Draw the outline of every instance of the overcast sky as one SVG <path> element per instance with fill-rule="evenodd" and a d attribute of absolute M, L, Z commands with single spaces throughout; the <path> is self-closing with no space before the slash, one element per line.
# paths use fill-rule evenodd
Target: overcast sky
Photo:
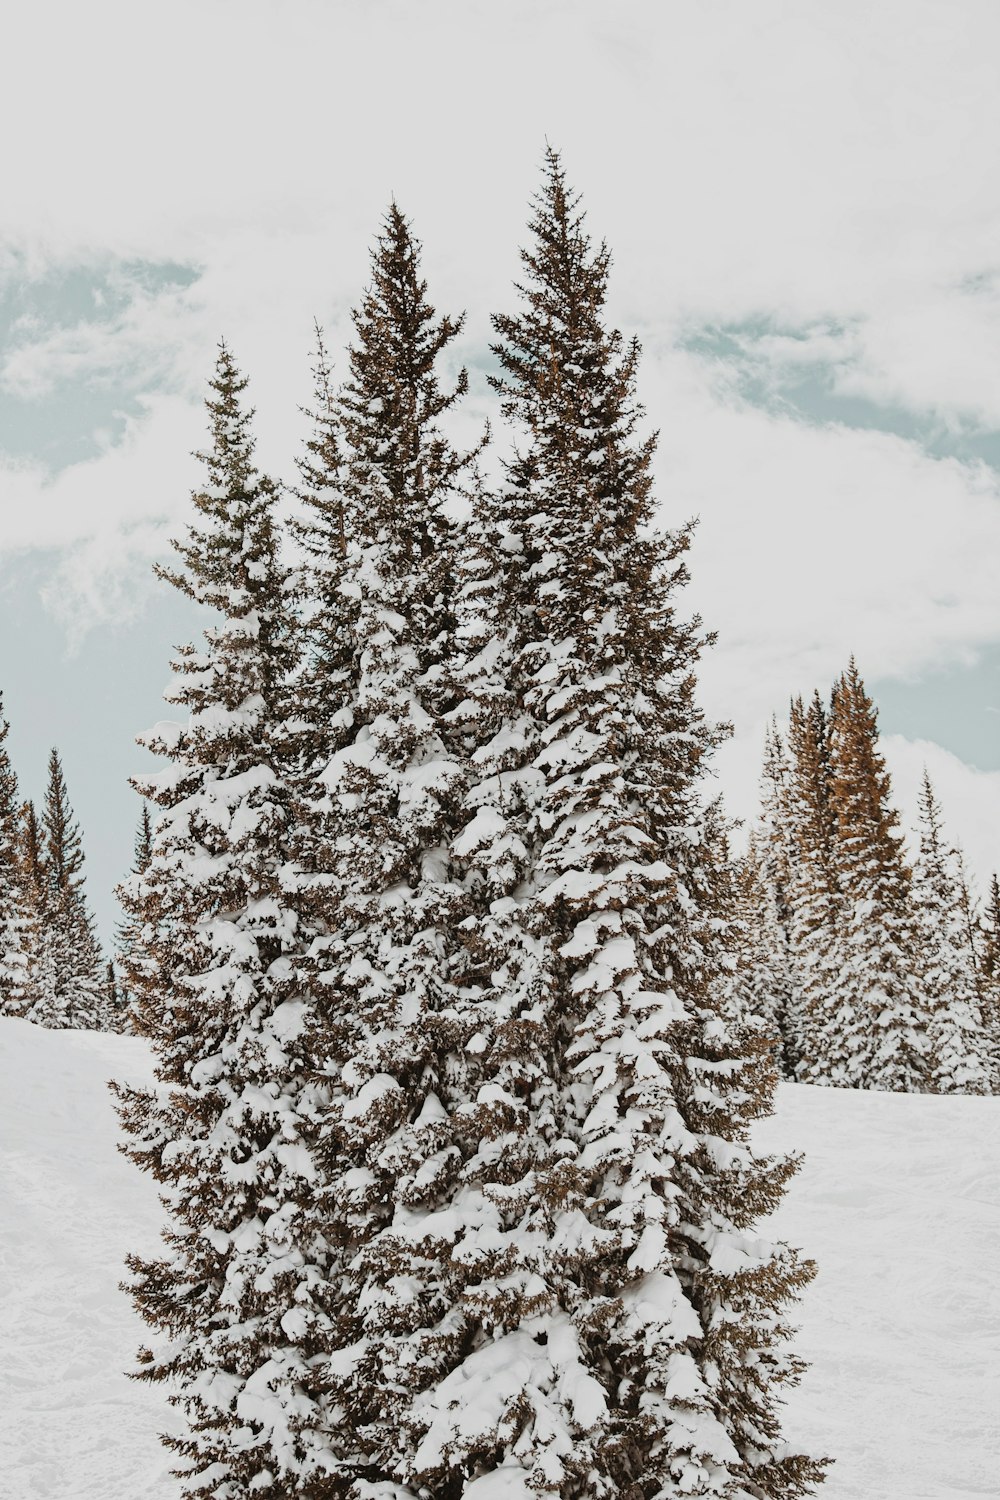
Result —
<path fill-rule="evenodd" d="M 700 516 L 688 599 L 720 637 L 702 672 L 706 707 L 737 725 L 719 766 L 732 810 L 751 814 L 764 722 L 795 693 L 827 688 L 853 652 L 878 700 L 905 821 L 925 762 L 981 882 L 1000 861 L 1000 14 L 994 0 L 903 0 L 899 2 L 510 0 L 177 0 L 168 9 L 95 1 L 9 7 L 0 64 L 0 128 L 5 145 L 0 243 L 0 676 L 25 791 L 40 793 L 48 745 L 58 742 L 87 841 L 91 894 L 106 933 L 114 917 L 110 888 L 128 864 L 137 803 L 124 778 L 145 763 L 131 736 L 159 717 L 170 645 L 189 635 L 192 622 L 149 568 L 184 521 L 205 428 L 201 400 L 221 334 L 251 378 L 262 465 L 289 479 L 302 434 L 314 316 L 338 357 L 367 271 L 367 248 L 393 193 L 421 238 L 432 301 L 469 316 L 458 357 L 471 367 L 470 429 L 489 411 L 489 312 L 507 309 L 545 139 L 559 147 L 597 235 L 613 248 L 612 316 L 645 346 L 639 388 L 660 439 L 656 483 L 666 523 Z"/>

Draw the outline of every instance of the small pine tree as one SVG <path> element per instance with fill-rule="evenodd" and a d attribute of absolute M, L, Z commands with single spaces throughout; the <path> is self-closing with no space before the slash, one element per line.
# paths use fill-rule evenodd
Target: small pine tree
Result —
<path fill-rule="evenodd" d="M 786 748 L 773 717 L 766 735 L 761 781 L 761 813 L 759 831 L 752 837 L 744 872 L 745 896 L 751 897 L 757 911 L 759 958 L 767 974 L 764 988 L 770 996 L 770 1020 L 779 1040 L 779 1063 L 784 1076 L 794 1076 L 794 1060 L 791 1036 L 795 1003 L 795 989 L 791 942 L 791 908 L 793 840 L 789 800 L 791 772 Z"/>
<path fill-rule="evenodd" d="M 155 732 L 144 741 L 170 764 L 137 787 L 160 808 L 147 863 L 124 883 L 123 902 L 134 933 L 125 975 L 138 1027 L 153 1045 L 157 1082 L 150 1090 L 118 1087 L 130 1156 L 159 1181 L 171 1214 L 163 1258 L 130 1257 L 133 1297 L 162 1344 L 140 1352 L 142 1377 L 168 1381 L 187 1424 L 166 1442 L 184 1459 L 185 1494 L 193 1500 L 277 1500 L 339 1493 L 327 1478 L 332 1420 L 325 1377 L 316 1369 L 317 1350 L 329 1345 L 330 1250 L 312 1206 L 319 1175 L 316 1138 L 322 1061 L 315 1052 L 315 1002 L 299 981 L 295 959 L 309 940 L 287 888 L 294 812 L 286 771 L 294 734 L 288 720 L 288 679 L 295 673 L 295 642 L 273 520 L 278 487 L 253 465 L 252 413 L 241 403 L 246 383 L 223 344 L 207 404 L 212 428 L 205 487 L 192 497 L 197 519 L 177 548 L 182 566 L 158 573 L 215 616 L 202 646 L 179 650 L 170 700 L 188 709 L 188 723 Z"/>
<path fill-rule="evenodd" d="M 295 492 L 302 509 L 290 518 L 290 528 L 303 557 L 292 577 L 292 594 L 301 611 L 301 663 L 295 687 L 301 781 L 307 797 L 317 793 L 312 781 L 321 774 L 334 754 L 350 741 L 359 664 L 357 659 L 356 600 L 351 584 L 348 556 L 348 506 L 343 490 L 342 439 L 331 365 L 321 328 L 317 325 L 313 407 L 305 412 L 313 427 L 298 464 L 300 483 Z M 317 853 L 314 827 L 306 837 L 314 860 Z"/>
<path fill-rule="evenodd" d="M 25 887 L 28 917 L 27 942 L 30 1006 L 25 1013 L 32 1020 L 54 1007 L 56 979 L 51 927 L 48 921 L 49 889 L 42 830 L 33 802 L 29 800 L 21 808 L 20 832 L 20 857 Z"/>
<path fill-rule="evenodd" d="M 940 807 L 925 769 L 919 801 L 919 851 L 914 870 L 912 893 L 919 943 L 919 976 L 929 1009 L 927 1028 L 933 1070 L 931 1088 L 938 1093 L 990 1093 L 989 1052 L 977 991 L 974 957 L 969 948 L 968 895 L 957 851 L 946 843 Z"/>
<path fill-rule="evenodd" d="M 135 1029 L 132 998 L 124 978 L 130 969 L 142 963 L 143 945 L 141 939 L 141 925 L 134 915 L 123 915 L 115 930 L 115 952 L 117 963 L 109 962 L 109 991 L 113 988 L 113 1024 L 115 1030 L 128 1031 Z M 148 803 L 144 801 L 140 813 L 134 843 L 134 854 L 131 877 L 141 877 L 148 866 L 152 853 L 152 825 Z M 116 892 L 121 905 L 128 899 L 124 883 Z"/>
<path fill-rule="evenodd" d="M 71 807 L 58 750 L 51 750 L 45 804 L 40 831 L 31 808 L 27 828 L 28 863 L 35 895 L 38 931 L 36 974 L 36 998 L 29 1017 L 40 1025 L 56 1028 L 108 1029 L 110 1024 L 105 964 L 86 897 L 82 838 Z M 39 836 L 44 837 L 44 854 L 39 847 Z"/>
<path fill-rule="evenodd" d="M 787 1031 L 792 990 L 788 949 L 775 888 L 769 876 L 767 847 L 762 833 L 752 832 L 745 853 L 733 862 L 733 939 L 736 959 L 733 974 L 734 1013 L 742 1021 L 760 1025 L 774 1050 L 776 1064 L 786 1077 L 791 1070 L 787 1060 Z"/>
<path fill-rule="evenodd" d="M 989 895 L 980 921 L 981 939 L 979 974 L 979 994 L 984 1026 L 993 1063 L 992 1090 L 1000 1094 L 1000 882 L 994 872 L 991 881 Z"/>
<path fill-rule="evenodd" d="M 904 861 L 897 814 L 890 804 L 890 779 L 877 744 L 877 714 L 853 660 L 832 691 L 830 726 L 831 806 L 836 822 L 835 856 L 837 881 L 843 904 L 843 963 L 833 992 L 843 1051 L 841 1081 L 849 1086 L 918 1093 L 933 1086 L 933 1067 L 927 1035 L 928 1003 L 919 979 L 919 945 L 912 914 L 909 870 Z"/>
<path fill-rule="evenodd" d="M 33 905 L 31 887 L 24 864 L 21 833 L 21 812 L 16 775 L 5 746 L 10 727 L 4 716 L 0 698 L 0 1015 L 25 1017 L 33 1005 L 32 983 Z"/>
<path fill-rule="evenodd" d="M 788 740 L 791 760 L 787 792 L 787 823 L 791 854 L 787 864 L 787 894 L 789 945 L 794 982 L 787 1013 L 786 1050 L 797 1077 L 802 1081 L 846 1085 L 851 1080 L 850 1060 L 857 1045 L 855 1037 L 860 1022 L 850 1011 L 841 1007 L 838 990 L 843 965 L 844 919 L 836 869 L 836 826 L 833 805 L 827 717 L 819 693 L 815 693 L 807 709 L 800 697 L 791 701 Z"/>

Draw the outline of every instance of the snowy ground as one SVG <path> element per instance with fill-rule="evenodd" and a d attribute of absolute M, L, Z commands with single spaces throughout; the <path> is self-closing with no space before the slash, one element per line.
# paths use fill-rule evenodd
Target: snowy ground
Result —
<path fill-rule="evenodd" d="M 767 1149 L 802 1148 L 808 1157 L 775 1224 L 777 1232 L 819 1261 L 820 1274 L 801 1309 L 798 1347 L 814 1366 L 791 1400 L 786 1428 L 797 1445 L 837 1456 L 823 1500 L 959 1500 L 1000 1496 L 1000 1100 L 942 1099 L 866 1094 L 788 1086 L 781 1091 L 779 1115 L 760 1130 Z M 156 1435 L 167 1420 L 162 1395 L 122 1376 L 143 1331 L 118 1287 L 125 1249 L 154 1249 L 159 1213 L 154 1187 L 115 1152 L 116 1124 L 104 1081 L 111 1076 L 139 1080 L 149 1071 L 144 1046 L 134 1039 L 38 1030 L 25 1023 L 0 1019 L 0 1489 L 7 1500 L 175 1500 L 177 1490 Z"/>

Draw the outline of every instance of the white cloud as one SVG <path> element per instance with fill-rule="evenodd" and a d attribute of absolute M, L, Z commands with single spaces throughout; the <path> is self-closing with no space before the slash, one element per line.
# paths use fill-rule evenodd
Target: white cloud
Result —
<path fill-rule="evenodd" d="M 12 12 L 0 61 L 0 129 L 25 145 L 6 160 L 0 278 L 106 259 L 171 259 L 200 268 L 193 287 L 135 294 L 118 318 L 58 331 L 40 328 L 7 353 L 2 380 L 23 395 L 124 378 L 145 400 L 117 446 L 54 477 L 28 465 L 1 468 L 0 550 L 66 546 L 50 597 L 73 628 L 138 607 L 149 554 L 183 515 L 204 428 L 198 401 L 221 333 L 251 376 L 263 465 L 289 478 L 307 390 L 312 317 L 320 316 L 338 353 L 367 271 L 367 248 L 391 192 L 414 218 L 433 299 L 444 310 L 469 309 L 466 357 L 484 357 L 491 309 L 507 308 L 544 139 L 561 147 L 598 233 L 614 251 L 612 314 L 647 345 L 640 384 L 653 422 L 663 430 L 657 485 L 669 523 L 700 513 L 691 596 L 721 640 L 704 667 L 705 698 L 714 713 L 735 717 L 744 734 L 791 693 L 829 682 L 854 650 L 868 680 L 966 659 L 1000 635 L 993 580 L 1000 547 L 1000 499 L 992 470 L 928 457 L 918 446 L 884 434 L 808 425 L 742 405 L 724 368 L 674 348 L 679 331 L 751 320 L 776 330 L 751 350 L 766 375 L 817 360 L 840 390 L 951 421 L 1000 422 L 1000 176 L 998 172 L 1000 11 L 988 0 L 862 1 L 688 0 L 514 0 L 500 10 L 491 0 L 296 0 L 177 0 L 167 18 L 116 0 L 81 8 L 66 1 Z M 478 426 L 486 400 L 478 377 L 464 430 Z"/>

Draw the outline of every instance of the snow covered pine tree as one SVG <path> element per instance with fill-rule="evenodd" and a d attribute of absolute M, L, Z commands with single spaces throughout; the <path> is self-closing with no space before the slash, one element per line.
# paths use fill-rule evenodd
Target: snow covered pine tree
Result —
<path fill-rule="evenodd" d="M 990 1092 L 991 1051 L 980 1008 L 974 954 L 969 945 L 965 886 L 957 850 L 947 844 L 943 830 L 941 809 L 925 769 L 919 800 L 919 851 L 913 873 L 912 896 L 917 925 L 919 974 L 928 1007 L 928 1034 L 933 1070 L 930 1088 L 939 1093 L 981 1094 Z"/>
<path fill-rule="evenodd" d="M 135 1303 L 164 1344 L 141 1352 L 140 1376 L 169 1380 L 187 1429 L 164 1440 L 184 1457 L 185 1494 L 203 1500 L 274 1500 L 341 1493 L 329 1484 L 326 1402 L 314 1369 L 314 1352 L 329 1342 L 324 1305 L 328 1292 L 328 1252 L 310 1211 L 316 1176 L 310 999 L 299 989 L 293 959 L 306 937 L 282 885 L 292 818 L 285 769 L 292 732 L 285 717 L 286 681 L 295 668 L 295 640 L 273 526 L 277 487 L 252 464 L 251 414 L 240 405 L 245 383 L 225 346 L 221 347 L 208 403 L 212 436 L 206 488 L 193 496 L 198 521 L 177 546 L 184 568 L 161 575 L 218 616 L 202 647 L 180 650 L 171 700 L 189 709 L 188 724 L 158 726 L 144 741 L 172 764 L 136 787 L 160 807 L 149 862 L 123 886 L 123 903 L 134 933 L 126 976 L 137 1028 L 152 1044 L 159 1082 L 150 1090 L 118 1088 L 130 1157 L 156 1177 L 171 1213 L 163 1259 L 130 1258 Z"/>
<path fill-rule="evenodd" d="M 775 1399 L 801 1367 L 782 1347 L 782 1306 L 813 1274 L 789 1249 L 759 1241 L 749 1228 L 779 1200 L 793 1163 L 755 1158 L 748 1145 L 750 1120 L 767 1109 L 774 1075 L 765 1038 L 729 1025 L 722 1015 L 717 895 L 698 776 L 717 737 L 695 709 L 693 672 L 702 638 L 674 615 L 689 532 L 663 536 L 652 529 L 651 440 L 638 441 L 634 382 L 638 353 L 603 323 L 609 254 L 591 245 L 555 152 L 548 152 L 518 316 L 497 318 L 503 409 L 523 438 L 497 509 L 498 556 L 505 557 L 515 713 L 507 735 L 507 775 L 480 781 L 467 795 L 476 816 L 455 847 L 480 859 L 487 889 L 496 861 L 524 859 L 510 898 L 467 922 L 495 944 L 506 921 L 510 952 L 536 956 L 536 979 L 492 1048 L 510 1048 L 506 1089 L 479 1090 L 479 1119 L 490 1104 L 496 1121 L 470 1167 L 479 1175 L 493 1136 L 536 1134 L 534 1171 L 523 1176 L 528 1153 L 513 1151 L 506 1189 L 499 1168 L 440 1228 L 474 1270 L 455 1368 L 413 1405 L 425 1433 L 394 1484 L 357 1491 L 359 1495 L 479 1500 L 675 1500 L 675 1496 L 794 1497 L 809 1490 L 823 1466 L 781 1442 Z M 525 819 L 503 792 L 517 782 L 531 793 Z M 550 1086 L 535 1076 L 541 1034 Z"/>
<path fill-rule="evenodd" d="M 120 920 L 115 931 L 115 958 L 118 966 L 109 965 L 109 989 L 114 988 L 113 1021 L 116 1029 L 130 1032 L 133 1028 L 130 993 L 126 985 L 125 975 L 133 966 L 142 963 L 142 951 L 140 941 L 140 924 L 134 915 L 127 915 Z M 143 801 L 134 842 L 134 855 L 131 876 L 141 876 L 148 865 L 152 851 L 152 825 L 148 803 Z M 129 887 L 123 883 L 116 891 L 120 903 L 129 899 Z"/>
<path fill-rule="evenodd" d="M 24 854 L 29 890 L 33 900 L 31 969 L 33 996 L 29 1019 L 50 1028 L 111 1029 L 105 966 L 85 892 L 81 835 L 71 808 L 58 751 L 51 750 L 44 812 L 40 826 L 29 803 L 24 828 Z"/>
<path fill-rule="evenodd" d="M 832 1080 L 842 1085 L 902 1092 L 921 1092 L 931 1089 L 934 1069 L 928 1036 L 928 1004 L 919 975 L 919 939 L 911 903 L 911 873 L 904 862 L 897 814 L 890 804 L 890 779 L 878 747 L 877 714 L 853 659 L 832 690 L 829 729 L 830 805 L 835 823 L 834 860 L 841 915 L 841 962 L 833 984 L 837 1036 L 827 1030 L 826 1046 L 840 1046 L 843 1068 Z"/>
<path fill-rule="evenodd" d="M 9 729 L 0 698 L 0 1015 L 24 1017 L 32 1005 L 31 963 L 32 937 L 31 892 L 22 854 L 21 817 L 17 779 L 6 746 Z"/>
<path fill-rule="evenodd" d="M 787 792 L 787 856 L 789 945 L 793 980 L 787 1020 L 788 1050 L 795 1074 L 801 1081 L 847 1085 L 858 1017 L 842 1007 L 838 989 L 844 961 L 842 904 L 837 879 L 835 846 L 836 824 L 832 803 L 828 718 L 817 691 L 807 708 L 800 697 L 790 704 L 788 739 L 790 758 Z"/>

